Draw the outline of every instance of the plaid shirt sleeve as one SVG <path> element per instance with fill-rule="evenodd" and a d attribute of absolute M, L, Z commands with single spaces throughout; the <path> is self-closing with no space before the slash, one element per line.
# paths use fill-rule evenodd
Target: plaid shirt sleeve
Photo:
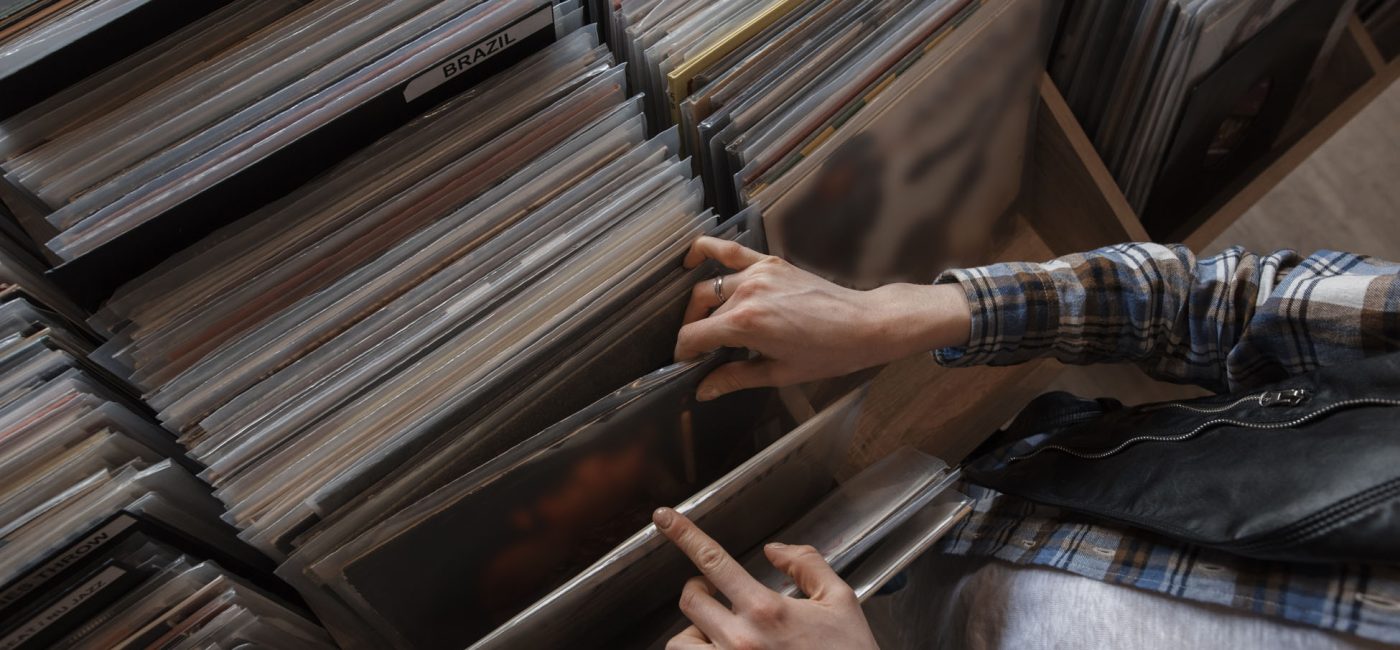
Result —
<path fill-rule="evenodd" d="M 1229 391 L 1271 382 L 1319 367 L 1400 349 L 1400 265 L 1347 253 L 1321 251 L 1305 258 L 1288 249 L 1262 257 L 1236 247 L 1201 261 L 1184 245 L 1121 244 L 1042 263 L 1010 263 L 944 272 L 936 282 L 961 284 L 972 310 L 971 339 L 965 347 L 939 350 L 936 357 L 946 366 L 1007 365 L 1049 355 L 1067 363 L 1133 362 L 1158 379 Z"/>

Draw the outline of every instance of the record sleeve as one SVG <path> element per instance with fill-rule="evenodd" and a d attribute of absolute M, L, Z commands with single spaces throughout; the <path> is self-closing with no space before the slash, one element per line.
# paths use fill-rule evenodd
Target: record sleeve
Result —
<path fill-rule="evenodd" d="M 903 76 L 855 118 L 775 183 L 758 189 L 748 199 L 762 207 L 767 239 L 772 252 L 844 284 L 863 288 L 893 282 L 927 282 L 945 268 L 982 259 L 996 242 L 1021 187 L 1033 111 L 1040 46 L 1025 33 L 1039 33 L 1040 3 L 1012 1 L 986 4 Z M 927 120 L 935 111 L 942 119 Z"/>
<path fill-rule="evenodd" d="M 847 448 L 864 400 L 863 388 L 846 396 L 770 444 L 748 460 L 675 507 L 727 548 L 748 548 L 777 531 L 778 527 L 807 510 L 833 487 L 835 471 Z M 583 628 L 594 632 L 588 640 L 600 646 L 629 628 L 645 613 L 671 607 L 685 580 L 694 574 L 694 565 L 652 525 L 647 525 L 586 569 L 475 644 L 473 648 L 551 647 L 580 641 L 575 631 Z M 624 619 L 617 616 L 617 612 L 636 613 Z"/>
<path fill-rule="evenodd" d="M 217 9 L 230 0 L 118 0 L 106 4 L 113 5 L 115 10 L 82 10 L 70 20 L 71 26 L 55 25 L 26 37 L 0 42 L 0 119 L 11 116 L 98 71 L 112 62 L 133 54 L 167 34 Z M 64 2 L 44 4 L 63 6 Z"/>
<path fill-rule="evenodd" d="M 865 602 L 920 557 L 930 550 L 934 544 L 971 512 L 972 499 L 952 489 L 945 489 L 893 531 L 877 546 L 848 572 L 845 578 L 861 601 Z"/>
<path fill-rule="evenodd" d="M 753 423 L 768 395 L 761 391 L 705 404 L 693 401 L 697 382 L 726 358 L 715 359 L 669 368 L 642 379 L 542 433 L 385 524 L 390 536 L 372 531 L 362 539 L 378 541 L 347 554 L 344 594 L 364 599 L 400 635 L 419 647 L 453 647 L 469 644 L 596 559 L 647 520 L 655 506 L 680 500 L 753 451 Z M 494 530 L 496 535 L 462 537 L 444 533 L 454 530 Z"/>
<path fill-rule="evenodd" d="M 1288 120 L 1335 18 L 1336 5 L 1325 0 L 1299 0 L 1220 64 L 1190 92 L 1173 142 L 1142 219 L 1153 236 L 1164 237 L 1182 227 L 1222 190 L 1239 179 L 1271 147 Z"/>
<path fill-rule="evenodd" d="M 222 226 L 281 196 L 420 113 L 556 40 L 552 5 L 548 2 L 509 24 L 473 42 L 454 46 L 448 40 L 424 50 L 409 62 L 395 68 L 394 83 L 381 88 L 365 85 L 338 103 L 324 123 L 309 130 L 287 129 L 236 156 L 225 158 L 199 175 L 206 178 L 218 170 L 221 180 L 199 188 L 186 184 L 174 184 L 174 174 L 167 190 L 154 193 L 138 207 L 144 219 L 99 244 L 96 239 L 80 240 L 69 236 L 69 261 L 48 273 L 49 277 L 91 310 L 121 284 L 153 266 L 152 261 L 175 252 Z M 114 216 L 128 206 L 115 204 L 106 208 Z"/>

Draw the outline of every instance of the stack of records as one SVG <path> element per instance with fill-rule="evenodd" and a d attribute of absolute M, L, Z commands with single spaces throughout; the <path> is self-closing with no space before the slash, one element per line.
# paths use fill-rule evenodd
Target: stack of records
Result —
<path fill-rule="evenodd" d="M 715 273 L 712 267 L 681 268 L 682 255 L 697 236 L 740 237 L 738 221 L 717 225 L 672 131 L 648 140 L 641 99 L 627 98 L 624 73 L 592 30 L 578 30 L 391 134 L 291 194 L 220 231 L 122 289 L 92 321 L 112 337 L 93 357 L 132 383 L 198 461 L 242 538 L 273 558 L 342 642 L 378 647 L 392 632 L 352 613 L 314 568 L 359 534 L 604 395 L 667 364 L 691 289 Z M 714 416 L 686 414 L 686 443 L 669 452 L 676 472 L 663 490 L 647 494 L 637 513 L 682 498 L 722 469 L 731 449 L 713 450 L 751 430 L 770 395 L 761 392 L 717 404 Z M 413 547 L 417 569 L 435 567 L 464 551 L 455 543 Z M 610 473 L 653 454 L 600 457 Z M 630 518 L 617 539 L 601 538 L 590 547 L 599 555 L 638 524 Z M 462 603 L 444 597 L 436 605 L 465 620 Z M 401 572 L 381 576 L 397 587 L 412 585 Z"/>
<path fill-rule="evenodd" d="M 712 263 L 681 264 L 693 240 L 705 234 L 761 248 L 764 229 L 777 250 L 853 284 L 932 277 L 947 262 L 980 256 L 1019 188 L 1040 50 L 1041 3 L 1028 0 L 603 1 L 592 7 L 615 39 L 605 46 L 575 0 L 257 0 L 217 4 L 148 47 L 0 122 L 0 195 L 22 229 L 4 229 L 6 251 L 30 238 L 60 284 L 106 302 L 80 327 L 20 301 L 0 308 L 6 374 L 0 423 L 0 582 L 20 586 L 0 598 L 6 633 L 26 646 L 323 646 L 332 638 L 346 647 L 553 647 L 568 642 L 651 644 L 674 623 L 673 596 L 694 568 L 646 522 L 654 507 L 677 504 L 731 548 L 747 550 L 778 533 L 816 545 L 867 594 L 936 538 L 965 507 L 944 464 L 909 450 L 832 493 L 862 399 L 858 392 L 812 418 L 768 388 L 697 404 L 697 384 L 738 350 L 672 365 L 675 340 L 689 297 L 722 270 Z M 80 4 L 98 12 L 127 1 L 109 0 Z M 944 248 L 899 248 L 907 239 Z M 330 634 L 309 623 L 302 601 Z"/>
<path fill-rule="evenodd" d="M 56 263 L 85 259 L 98 270 L 71 282 L 73 290 L 91 291 L 113 273 L 153 263 L 235 217 L 287 192 L 320 171 L 505 64 L 556 38 L 556 11 L 564 24 L 581 22 L 581 9 L 534 0 L 403 0 L 391 3 L 273 0 L 231 3 L 132 56 L 0 124 L 1 197 Z"/>
<path fill-rule="evenodd" d="M 216 10 L 229 0 L 8 0 L 0 3 L 0 118 L 8 117 L 103 68 L 113 61 L 121 59 L 148 46 L 173 31 Z"/>
<path fill-rule="evenodd" d="M 271 575 L 271 563 L 236 537 L 237 531 L 221 520 L 222 506 L 192 474 L 172 436 L 148 419 L 125 387 L 86 360 L 94 345 L 86 330 L 57 315 L 13 285 L 0 290 L 0 364 L 5 368 L 0 387 L 0 648 L 125 647 L 159 642 L 160 647 L 206 647 L 208 642 L 259 641 L 273 646 L 324 647 L 330 638 L 292 603 L 297 599 Z"/>
<path fill-rule="evenodd" d="M 1355 5 L 1355 0 L 1074 0 L 1066 15 L 1049 71 L 1130 201 L 1154 236 L 1169 236 L 1270 149 L 1318 66 L 1321 53 L 1330 51 Z"/>
<path fill-rule="evenodd" d="M 794 0 L 700 2 L 643 0 L 605 3 L 598 9 L 637 87 L 647 93 L 654 128 L 676 123 L 717 207 L 725 215 L 748 205 L 761 206 L 770 251 L 846 284 L 868 286 L 895 281 L 927 281 L 949 265 L 983 259 L 1019 189 L 1043 48 L 1040 19 L 1053 20 L 1046 3 L 1023 0 Z"/>

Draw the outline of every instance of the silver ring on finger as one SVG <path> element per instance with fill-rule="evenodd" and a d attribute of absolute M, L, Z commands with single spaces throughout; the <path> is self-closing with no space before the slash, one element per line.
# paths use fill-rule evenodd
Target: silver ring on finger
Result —
<path fill-rule="evenodd" d="M 719 275 L 714 279 L 713 284 L 714 291 L 720 305 L 722 305 L 727 301 L 727 297 L 724 294 L 724 275 Z"/>

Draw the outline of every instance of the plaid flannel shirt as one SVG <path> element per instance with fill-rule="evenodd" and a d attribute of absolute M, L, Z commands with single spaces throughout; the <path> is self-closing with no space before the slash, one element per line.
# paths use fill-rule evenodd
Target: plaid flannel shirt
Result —
<path fill-rule="evenodd" d="M 1048 355 L 1067 363 L 1133 362 L 1158 379 L 1197 384 L 1216 391 L 1233 391 L 1268 383 L 1317 368 L 1400 349 L 1400 265 L 1351 254 L 1324 251 L 1305 258 L 1290 250 L 1259 257 L 1236 248 L 1200 261 L 1184 246 L 1125 244 L 1063 257 L 1044 264 L 1014 263 L 945 272 L 936 282 L 961 284 L 972 308 L 971 337 L 967 347 L 937 351 L 939 362 L 952 366 L 1012 364 Z M 1400 568 L 1389 566 L 1311 566 L 1254 561 L 1092 521 L 994 492 L 975 488 L 975 511 L 939 544 L 943 552 L 1063 569 L 1083 576 L 1201 602 L 1237 607 L 1261 615 L 1390 643 L 1400 643 Z"/>

